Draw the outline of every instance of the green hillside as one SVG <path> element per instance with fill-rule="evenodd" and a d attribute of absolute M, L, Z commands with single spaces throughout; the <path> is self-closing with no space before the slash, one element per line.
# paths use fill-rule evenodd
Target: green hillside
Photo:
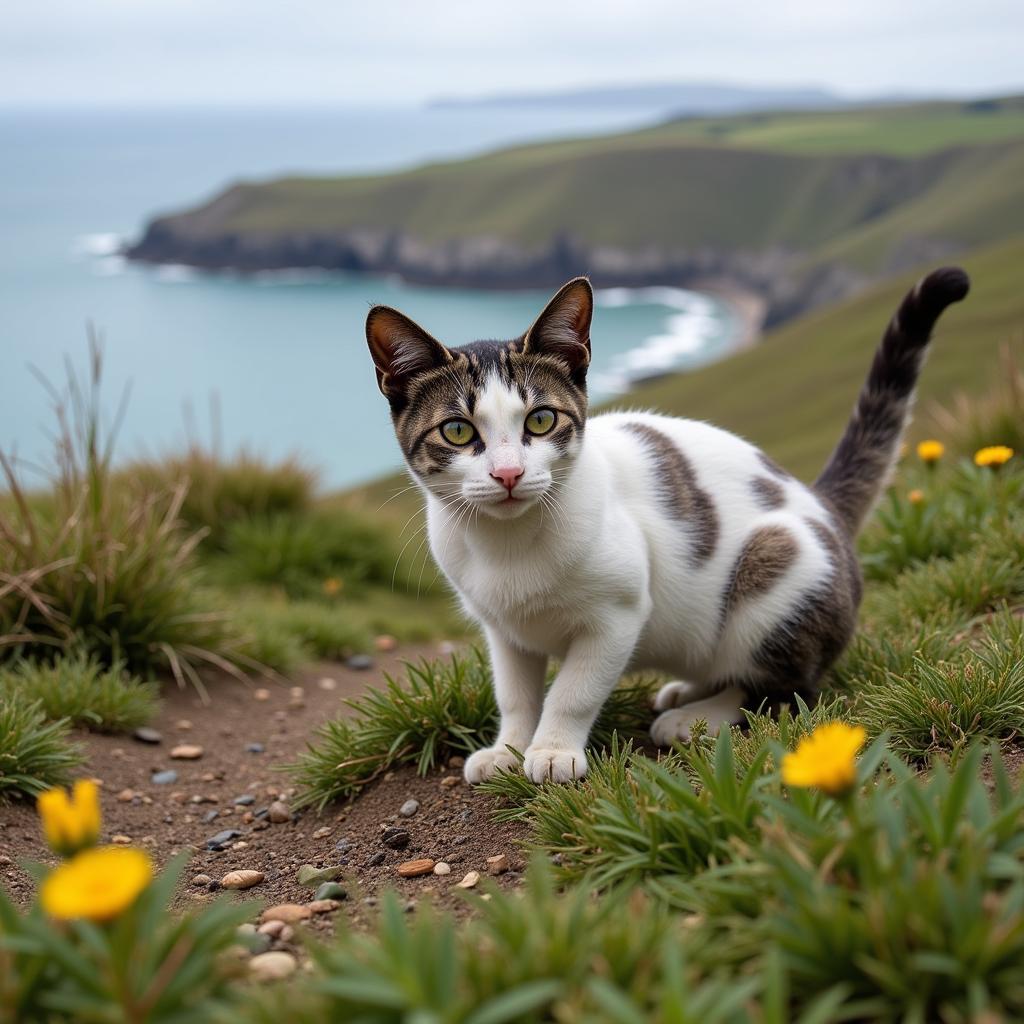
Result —
<path fill-rule="evenodd" d="M 634 390 L 626 404 L 709 421 L 743 435 L 758 444 L 798 475 L 809 479 L 817 473 L 842 430 L 882 332 L 901 297 L 919 274 L 903 274 L 848 302 L 807 315 L 767 335 L 760 345 L 691 374 L 673 375 Z M 972 291 L 966 300 L 943 314 L 920 384 L 916 435 L 927 429 L 930 402 L 947 401 L 959 390 L 979 394 L 996 378 L 998 349 L 1008 341 L 1024 354 L 1024 237 L 975 251 L 961 261 L 972 277 Z M 600 322 L 595 327 L 594 344 L 600 344 Z"/>

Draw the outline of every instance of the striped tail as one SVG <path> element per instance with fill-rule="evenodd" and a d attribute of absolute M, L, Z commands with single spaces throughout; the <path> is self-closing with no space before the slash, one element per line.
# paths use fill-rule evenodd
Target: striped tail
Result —
<path fill-rule="evenodd" d="M 936 270 L 921 280 L 903 300 L 887 328 L 845 431 L 814 487 L 818 494 L 830 502 L 852 535 L 856 534 L 885 486 L 897 457 L 904 429 L 909 419 L 915 387 L 935 323 L 947 306 L 964 298 L 969 291 L 969 278 L 961 268 L 950 267 Z"/>

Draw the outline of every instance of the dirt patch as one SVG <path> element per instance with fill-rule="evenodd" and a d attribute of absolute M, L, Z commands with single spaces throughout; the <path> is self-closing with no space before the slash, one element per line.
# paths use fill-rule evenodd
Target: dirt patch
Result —
<path fill-rule="evenodd" d="M 354 803 L 334 805 L 321 815 L 312 810 L 293 812 L 291 820 L 272 824 L 267 810 L 276 800 L 288 804 L 293 794 L 290 778 L 278 769 L 298 756 L 320 724 L 344 711 L 342 700 L 382 684 L 384 673 L 399 674 L 403 661 L 438 655 L 435 649 L 412 649 L 378 657 L 371 670 L 359 671 L 333 664 L 318 665 L 286 682 L 254 682 L 250 687 L 227 679 L 211 687 L 210 703 L 205 706 L 193 692 L 168 688 L 160 715 L 151 725 L 162 737 L 157 745 L 122 736 L 78 735 L 88 757 L 86 771 L 101 779 L 105 843 L 122 836 L 149 851 L 159 865 L 181 850 L 193 851 L 175 896 L 175 906 L 189 906 L 215 898 L 221 877 L 240 868 L 264 872 L 264 882 L 231 898 L 258 900 L 261 906 L 313 900 L 315 889 L 298 884 L 295 876 L 300 865 L 341 868 L 338 880 L 348 894 L 338 911 L 358 920 L 369 914 L 381 889 L 394 888 L 407 902 L 427 899 L 457 909 L 466 907 L 456 886 L 470 870 L 487 876 L 487 858 L 505 854 L 510 868 L 495 879 L 502 887 L 518 884 L 524 866 L 518 844 L 525 828 L 495 824 L 490 813 L 494 801 L 464 785 L 457 762 L 422 779 L 409 767 L 377 779 Z M 34 885 L 17 864 L 26 860 L 54 862 L 43 842 L 33 806 L 17 803 L 0 807 L 0 879 L 16 901 L 25 905 L 32 897 Z M 405 879 L 396 874 L 400 863 L 423 858 L 448 863 L 451 873 Z M 202 747 L 202 756 L 194 760 L 172 759 L 171 750 L 184 744 Z M 176 781 L 159 785 L 152 778 L 165 771 L 176 772 Z M 236 831 L 216 850 L 208 842 L 220 833 Z M 332 913 L 313 919 L 316 927 L 329 929 Z M 400 829 L 402 833 L 384 842 L 386 828 Z M 199 875 L 209 876 L 213 885 L 192 882 Z"/>

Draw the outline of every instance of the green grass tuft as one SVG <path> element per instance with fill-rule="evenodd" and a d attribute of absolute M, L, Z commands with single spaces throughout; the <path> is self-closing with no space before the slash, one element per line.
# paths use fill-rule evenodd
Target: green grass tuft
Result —
<path fill-rule="evenodd" d="M 0 801 L 16 795 L 33 797 L 51 787 L 68 783 L 73 773 L 84 761 L 82 753 L 68 738 L 69 726 L 65 720 L 48 721 L 42 707 L 37 703 L 20 696 L 16 699 L 0 694 Z"/>
<path fill-rule="evenodd" d="M 120 664 L 107 669 L 94 659 L 80 653 L 56 660 L 53 664 L 21 662 L 0 671 L 0 698 L 15 701 L 38 701 L 49 720 L 65 719 L 71 724 L 99 732 L 126 732 L 145 724 L 153 718 L 159 706 L 157 685 L 126 674 Z"/>

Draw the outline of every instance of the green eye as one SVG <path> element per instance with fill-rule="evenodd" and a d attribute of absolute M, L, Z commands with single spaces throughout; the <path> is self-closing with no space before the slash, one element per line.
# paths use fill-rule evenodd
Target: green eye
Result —
<path fill-rule="evenodd" d="M 525 428 L 528 433 L 538 436 L 548 433 L 554 425 L 556 420 L 556 415 L 554 411 L 550 409 L 543 408 L 533 411 L 526 419 L 525 424 Z"/>
<path fill-rule="evenodd" d="M 453 445 L 462 446 L 469 444 L 476 436 L 474 428 L 466 420 L 452 420 L 443 424 L 440 429 L 444 438 Z"/>

